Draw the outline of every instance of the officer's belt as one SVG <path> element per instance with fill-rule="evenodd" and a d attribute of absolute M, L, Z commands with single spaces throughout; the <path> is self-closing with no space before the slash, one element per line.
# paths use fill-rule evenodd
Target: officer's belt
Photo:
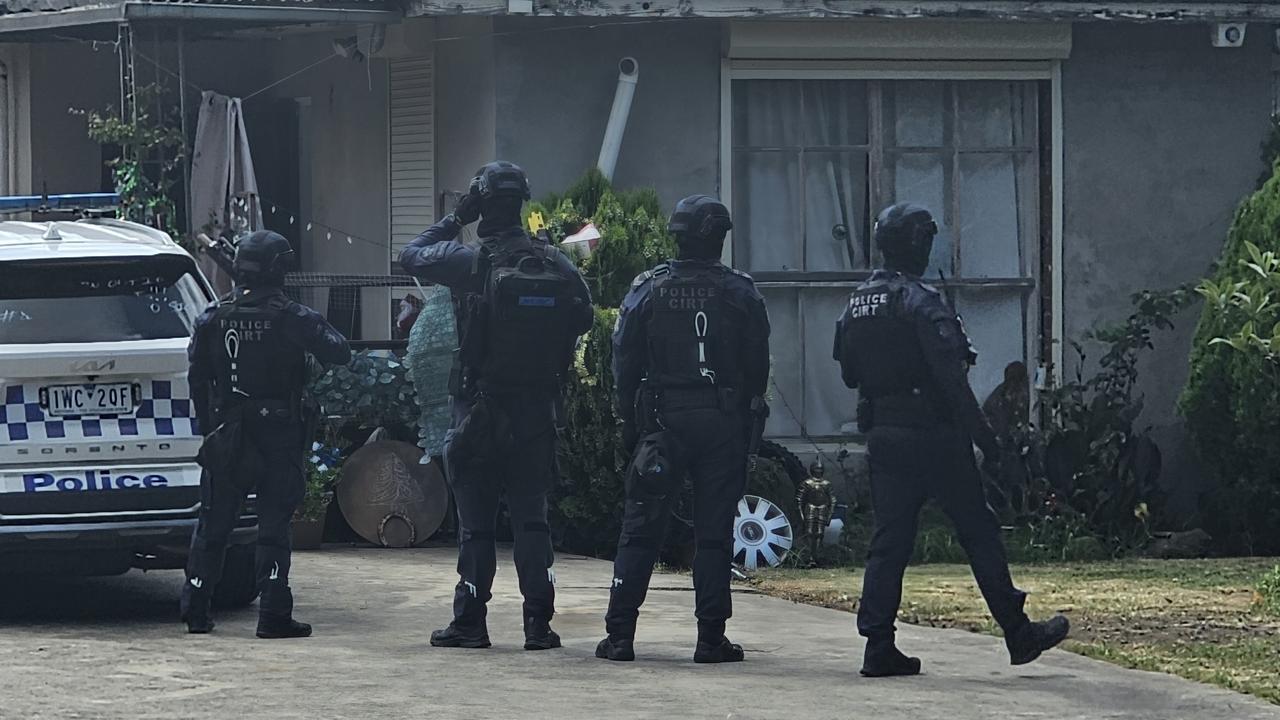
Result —
<path fill-rule="evenodd" d="M 288 400 L 247 398 L 233 403 L 227 409 L 236 411 L 247 417 L 254 417 L 271 418 L 283 420 L 299 419 L 299 409 L 298 403 Z"/>
<path fill-rule="evenodd" d="M 657 392 L 658 406 L 664 411 L 695 409 L 718 409 L 729 410 L 740 409 L 741 404 L 736 390 L 732 388 L 700 387 L 685 387 L 683 388 L 664 388 Z"/>
<path fill-rule="evenodd" d="M 929 427 L 941 423 L 943 419 L 938 409 L 920 389 L 916 388 L 907 393 L 876 397 L 872 401 L 874 425 L 881 426 Z"/>

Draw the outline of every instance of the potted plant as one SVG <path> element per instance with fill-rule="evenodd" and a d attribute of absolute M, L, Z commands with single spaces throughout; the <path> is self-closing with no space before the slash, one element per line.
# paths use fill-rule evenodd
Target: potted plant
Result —
<path fill-rule="evenodd" d="M 305 487 L 303 498 L 291 521 L 293 549 L 318 549 L 322 544 L 327 508 L 333 497 L 333 487 L 338 475 L 339 456 L 336 450 L 315 442 L 313 452 L 306 464 Z"/>

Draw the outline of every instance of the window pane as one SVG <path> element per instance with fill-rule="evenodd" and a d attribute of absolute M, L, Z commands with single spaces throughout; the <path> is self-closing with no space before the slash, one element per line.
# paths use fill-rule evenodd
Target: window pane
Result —
<path fill-rule="evenodd" d="M 964 277 L 1019 277 L 1023 275 L 1019 239 L 1026 243 L 1035 242 L 1037 202 L 1032 159 L 1027 155 L 983 154 L 962 154 L 959 159 L 960 173 L 959 191 L 960 199 L 961 270 Z"/>
<path fill-rule="evenodd" d="M 978 364 L 970 371 L 970 383 L 980 403 L 1003 381 L 1004 368 L 1011 362 L 1018 361 L 1026 362 L 1025 352 L 1026 346 L 1022 295 L 1019 291 L 965 288 L 958 292 L 956 300 L 968 335 L 978 354 Z"/>
<path fill-rule="evenodd" d="M 811 271 L 835 271 L 865 268 L 868 264 L 866 239 L 867 217 L 867 154 L 862 151 L 834 153 L 807 153 L 804 158 L 806 179 L 805 192 L 805 269 Z"/>
<path fill-rule="evenodd" d="M 765 433 L 771 436 L 798 437 L 801 433 L 800 421 L 805 411 L 801 389 L 801 369 L 803 364 L 798 307 L 798 290 L 792 289 L 761 288 L 766 300 L 771 327 L 770 350 L 772 358 L 770 383 L 767 393 L 770 409 Z"/>
<path fill-rule="evenodd" d="M 960 147 L 973 147 L 978 148 L 1034 145 L 1036 110 L 1034 84 L 1002 82 L 963 82 L 957 84 L 958 100 L 957 140 Z"/>
<path fill-rule="evenodd" d="M 831 358 L 835 326 L 848 300 L 848 289 L 814 288 L 804 290 L 805 350 L 804 366 L 806 431 L 810 436 L 835 436 L 856 432 L 856 414 L 857 396 L 855 392 L 846 388 L 841 378 L 839 365 Z"/>
<path fill-rule="evenodd" d="M 885 129 L 890 136 L 884 139 L 887 146 L 894 147 L 939 147 L 944 144 L 945 128 L 945 119 L 948 113 L 944 83 L 931 81 L 912 81 L 885 84 L 884 105 L 886 113 Z"/>
<path fill-rule="evenodd" d="M 798 147 L 802 142 L 802 124 L 801 83 L 792 81 L 752 80 L 748 81 L 735 81 L 732 88 L 733 98 L 733 134 L 735 147 Z"/>
<path fill-rule="evenodd" d="M 892 197 L 887 199 L 887 203 L 918 203 L 930 210 L 939 226 L 939 232 L 934 241 L 927 276 L 935 277 L 939 269 L 949 275 L 953 274 L 952 232 L 949 227 L 947 196 L 947 160 L 942 155 L 918 153 L 891 155 L 888 167 L 891 177 L 886 186 L 891 189 Z"/>
<path fill-rule="evenodd" d="M 739 152 L 735 153 L 733 190 L 735 265 L 751 271 L 799 270 L 802 266 L 799 213 L 799 155 L 780 152 Z"/>
<path fill-rule="evenodd" d="M 805 144 L 809 147 L 866 145 L 868 141 L 868 116 L 866 83 L 862 81 L 811 81 L 803 83 L 805 123 L 806 127 Z"/>

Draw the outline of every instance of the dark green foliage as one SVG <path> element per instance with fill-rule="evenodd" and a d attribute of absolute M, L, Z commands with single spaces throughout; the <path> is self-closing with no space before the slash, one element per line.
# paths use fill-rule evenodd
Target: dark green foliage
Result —
<path fill-rule="evenodd" d="M 1220 260 L 1212 276 L 1200 289 L 1211 298 L 1204 306 L 1192 349 L 1190 378 L 1179 405 L 1196 446 L 1218 482 L 1202 504 L 1205 528 L 1226 552 L 1271 554 L 1280 552 L 1280 414 L 1280 367 L 1266 348 L 1243 342 L 1234 347 L 1228 341 L 1261 334 L 1260 341 L 1280 336 L 1279 318 L 1272 294 L 1274 280 L 1249 266 L 1257 263 L 1248 246 L 1253 245 L 1260 254 L 1280 251 L 1280 171 L 1239 207 Z"/>
<path fill-rule="evenodd" d="M 1190 289 L 1182 288 L 1167 293 L 1143 292 L 1133 295 L 1134 312 L 1121 324 L 1093 331 L 1087 338 L 1105 345 L 1096 373 L 1086 379 L 1082 370 L 1087 360 L 1082 344 L 1073 343 L 1078 359 L 1075 377 L 1050 390 L 1043 401 L 1048 428 L 1043 434 L 1044 474 L 1051 490 L 1044 499 L 1045 511 L 1052 515 L 1076 515 L 1091 532 L 1119 552 L 1143 545 L 1149 538 L 1148 529 L 1158 509 L 1160 452 L 1145 431 L 1133 427 L 1142 409 L 1142 397 L 1135 395 L 1139 354 L 1153 347 L 1152 331 L 1171 329 L 1174 316 L 1189 304 L 1194 296 Z"/>
<path fill-rule="evenodd" d="M 1273 113 L 1270 119 L 1270 126 L 1269 131 L 1262 144 L 1262 159 L 1265 169 L 1257 181 L 1257 185 L 1260 189 L 1272 176 L 1272 170 L 1280 156 L 1280 113 Z"/>
<path fill-rule="evenodd" d="M 552 498 L 552 519 L 559 545 L 566 550 L 597 556 L 611 556 L 616 548 L 624 501 L 624 469 L 628 459 L 622 451 L 621 428 L 614 405 L 611 334 L 617 310 L 598 308 L 592 329 L 580 347 L 573 373 L 565 391 L 565 420 L 567 426 L 561 438 L 559 457 L 561 480 Z"/>
<path fill-rule="evenodd" d="M 384 351 L 361 351 L 354 354 L 349 365 L 329 368 L 312 381 L 310 391 L 321 405 L 326 415 L 339 416 L 355 422 L 362 428 L 387 427 L 401 429 L 414 427 L 419 413 L 416 403 L 414 388 L 406 376 L 404 365 Z"/>
<path fill-rule="evenodd" d="M 88 138 L 102 145 L 118 149 L 118 155 L 105 163 L 111 169 L 116 192 L 120 195 L 120 212 L 124 219 L 153 226 L 180 240 L 177 219 L 177 205 L 174 199 L 186 150 L 186 143 L 181 131 L 181 119 L 178 106 L 163 87 L 153 84 L 138 87 L 129 101 L 134 112 L 127 118 L 122 120 L 120 110 L 109 106 L 105 111 L 70 109 L 71 114 L 86 117 Z"/>

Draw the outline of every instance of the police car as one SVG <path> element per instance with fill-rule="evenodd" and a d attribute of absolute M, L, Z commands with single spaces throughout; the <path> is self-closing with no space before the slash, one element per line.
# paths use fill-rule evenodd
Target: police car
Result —
<path fill-rule="evenodd" d="M 192 256 L 159 230 L 118 220 L 89 218 L 63 222 L 0 222 L 0 461 L 0 573 L 119 574 L 131 568 L 166 569 L 183 567 L 200 506 L 200 469 L 194 460 L 201 442 L 186 376 L 186 350 L 195 320 L 212 299 L 211 289 Z M 223 607 L 248 604 L 256 597 L 252 548 L 257 533 L 251 498 L 235 530 L 215 600 Z M 22 203 L 108 205 L 114 197 L 94 195 L 56 198 L 0 198 L 0 210 L 26 209 Z"/>

